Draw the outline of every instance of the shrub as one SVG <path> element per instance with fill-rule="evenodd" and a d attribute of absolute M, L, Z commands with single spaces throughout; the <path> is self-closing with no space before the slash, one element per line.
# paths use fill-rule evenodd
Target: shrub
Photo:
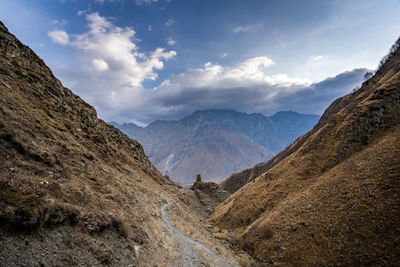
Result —
<path fill-rule="evenodd" d="M 16 61 L 12 61 L 11 64 L 15 67 L 19 68 L 20 67 L 18 63 Z"/>
<path fill-rule="evenodd" d="M 363 145 L 363 146 L 368 144 L 369 137 L 366 135 L 362 135 L 364 136 L 361 136 L 360 142 L 361 140 L 361 145 Z"/>
<path fill-rule="evenodd" d="M 18 69 L 18 70 L 13 71 L 16 73 L 14 74 L 16 74 L 20 77 L 28 80 L 29 82 L 34 83 L 39 81 L 40 80 L 36 75 L 32 74 L 27 74 Z"/>
<path fill-rule="evenodd" d="M 384 56 L 381 60 L 379 64 L 378 69 L 382 67 L 382 65 L 384 65 L 391 56 L 399 49 L 400 45 L 400 36 L 392 46 L 389 51 L 387 55 Z"/>

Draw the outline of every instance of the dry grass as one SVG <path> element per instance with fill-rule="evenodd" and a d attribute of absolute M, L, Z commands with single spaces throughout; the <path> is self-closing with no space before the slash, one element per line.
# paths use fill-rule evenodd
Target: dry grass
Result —
<path fill-rule="evenodd" d="M 268 171 L 233 194 L 219 206 L 209 220 L 214 227 L 215 236 L 231 240 L 237 248 L 242 248 L 265 263 L 273 262 L 286 264 L 321 265 L 335 264 L 354 265 L 369 264 L 392 265 L 399 261 L 400 228 L 396 222 L 400 220 L 399 208 L 400 178 L 400 125 L 400 50 L 396 55 L 383 66 L 372 79 L 364 83 L 361 89 L 334 102 L 321 119 L 317 126 L 271 162 Z"/>
<path fill-rule="evenodd" d="M 42 264 L 52 266 L 76 265 L 151 266 L 167 266 L 172 258 L 176 256 L 171 238 L 160 217 L 150 214 L 159 213 L 166 195 L 180 207 L 177 211 L 187 214 L 176 220 L 181 224 L 198 226 L 201 219 L 176 196 L 180 189 L 157 171 L 147 158 L 140 144 L 98 118 L 95 110 L 59 82 L 43 62 L 27 47 L 22 44 L 0 24 L 0 140 L 0 157 L 2 161 L 0 168 L 0 265 L 25 265 L 34 266 Z M 203 231 L 198 238 L 213 239 Z M 213 247 L 220 246 L 217 242 Z"/>

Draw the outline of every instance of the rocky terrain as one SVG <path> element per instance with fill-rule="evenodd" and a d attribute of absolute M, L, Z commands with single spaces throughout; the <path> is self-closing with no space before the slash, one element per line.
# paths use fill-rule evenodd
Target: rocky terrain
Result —
<path fill-rule="evenodd" d="M 97 118 L 96 110 L 62 85 L 45 64 L 30 48 L 24 45 L 0 23 L 0 222 L 0 266 L 72 266 L 76 265 L 93 266 L 174 266 L 183 257 L 196 257 L 189 262 L 195 265 L 216 266 L 236 265 L 236 260 L 231 257 L 230 252 L 208 233 L 202 223 L 202 219 L 189 204 L 200 205 L 194 195 L 188 194 L 162 174 L 150 163 L 141 145 L 112 126 Z M 193 249 L 185 250 L 186 243 L 190 243 Z"/>
<path fill-rule="evenodd" d="M 208 110 L 204 111 L 198 111 L 178 121 L 164 121 L 158 120 L 143 129 L 131 123 L 119 125 L 114 122 L 114 125 L 133 138 L 137 139 L 143 146 L 152 163 L 164 174 L 169 176 L 173 180 L 185 185 L 190 185 L 194 182 L 195 174 L 200 173 L 205 181 L 219 182 L 233 172 L 241 171 L 271 158 L 273 154 L 280 151 L 313 126 L 319 120 L 317 115 L 305 115 L 293 112 L 278 112 L 273 116 L 267 117 L 261 114 L 247 114 L 229 110 Z"/>
<path fill-rule="evenodd" d="M 218 185 L 218 184 L 211 182 L 205 182 L 197 181 L 192 185 L 191 190 L 194 191 L 196 196 L 199 200 L 203 208 L 207 214 L 207 215 L 211 214 L 214 210 L 216 206 L 226 199 L 229 195 L 230 194 L 226 191 L 221 189 Z"/>
<path fill-rule="evenodd" d="M 178 170 L 192 170 L 191 182 L 197 173 L 208 179 L 197 167 L 208 150 L 214 149 L 216 157 L 206 156 L 211 169 L 225 164 L 217 159 L 225 154 L 237 156 L 243 166 L 256 158 L 270 155 L 286 142 L 289 146 L 270 160 L 242 172 L 233 174 L 220 185 L 198 179 L 189 190 L 184 190 L 153 166 L 139 143 L 97 117 L 96 110 L 62 85 L 45 64 L 30 48 L 24 45 L 0 22 L 0 215 L 0 266 L 253 266 L 281 265 L 286 266 L 364 265 L 395 266 L 400 260 L 400 157 L 400 39 L 396 44 L 373 77 L 363 83 L 360 89 L 334 101 L 311 131 L 294 140 L 299 133 L 282 134 L 282 129 L 304 125 L 303 115 L 284 112 L 268 117 L 258 114 L 246 114 L 229 111 L 211 111 L 197 112 L 179 121 L 157 121 L 145 128 L 128 125 L 131 132 L 151 131 L 141 138 L 159 142 L 150 148 L 150 158 L 158 155 L 166 174 L 172 175 L 179 160 L 191 156 Z M 182 145 L 184 150 L 169 152 L 170 147 Z M 283 139 L 281 143 L 273 136 L 279 133 Z M 183 134 L 178 136 L 177 129 Z"/>
<path fill-rule="evenodd" d="M 218 206 L 208 220 L 215 237 L 230 241 L 237 250 L 244 250 L 258 260 L 261 265 L 308 266 L 396 266 L 400 261 L 400 178 L 400 75 L 400 60 L 399 39 L 374 76 L 363 83 L 359 90 L 335 100 L 325 112 L 315 127 L 269 161 L 245 172 L 231 176 L 230 181 L 226 181 L 220 186 L 234 193 Z M 235 183 L 246 184 L 242 187 Z"/>

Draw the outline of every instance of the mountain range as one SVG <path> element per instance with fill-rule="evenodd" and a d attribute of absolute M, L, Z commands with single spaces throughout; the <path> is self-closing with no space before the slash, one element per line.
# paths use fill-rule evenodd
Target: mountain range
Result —
<path fill-rule="evenodd" d="M 297 137 L 311 129 L 317 121 L 319 117 L 315 115 L 305 115 L 290 111 L 277 113 L 269 117 L 259 113 L 248 114 L 229 110 L 207 110 L 203 111 L 197 111 L 177 121 L 166 121 L 158 120 L 143 128 L 131 123 L 119 124 L 112 122 L 110 123 L 143 144 L 146 153 L 151 161 L 164 175 L 168 175 L 173 180 L 183 184 L 193 184 L 196 174 L 201 174 L 203 180 L 219 182 L 233 172 L 238 172 L 265 161 L 294 141 Z"/>
<path fill-rule="evenodd" d="M 96 110 L 60 82 L 42 60 L 28 47 L 23 44 L 0 23 L 0 266 L 280 266 L 396 266 L 400 261 L 400 91 L 400 38 L 381 62 L 377 71 L 357 90 L 333 101 L 313 128 L 266 162 L 230 176 L 220 184 L 198 180 L 190 189 L 184 189 L 157 170 L 150 161 L 140 143 L 98 118 Z M 262 135 L 262 127 L 257 128 L 259 114 L 246 114 L 221 110 L 196 112 L 177 122 L 155 121 L 153 130 L 163 129 L 165 136 L 178 127 L 195 140 L 208 140 L 206 136 L 231 139 L 223 136 L 241 138 L 245 132 L 247 140 L 279 146 L 273 142 L 270 128 Z M 186 140 L 171 134 L 171 140 L 159 135 L 164 142 L 176 145 Z M 281 124 L 288 112 L 261 119 L 268 122 L 275 116 Z M 140 128 L 130 125 L 134 131 L 145 131 Z"/>

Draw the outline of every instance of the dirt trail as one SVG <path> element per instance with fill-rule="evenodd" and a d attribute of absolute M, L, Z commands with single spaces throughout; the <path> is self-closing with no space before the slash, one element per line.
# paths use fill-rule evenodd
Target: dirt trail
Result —
<path fill-rule="evenodd" d="M 172 203 L 167 199 L 167 204 L 164 204 L 161 209 L 161 214 L 164 225 L 166 226 L 172 237 L 174 242 L 180 249 L 179 253 L 180 257 L 171 262 L 172 267 L 173 266 L 237 266 L 233 258 L 229 260 L 224 258 L 217 254 L 205 245 L 198 241 L 191 238 L 186 235 L 172 224 L 168 214 L 167 207 Z"/>

